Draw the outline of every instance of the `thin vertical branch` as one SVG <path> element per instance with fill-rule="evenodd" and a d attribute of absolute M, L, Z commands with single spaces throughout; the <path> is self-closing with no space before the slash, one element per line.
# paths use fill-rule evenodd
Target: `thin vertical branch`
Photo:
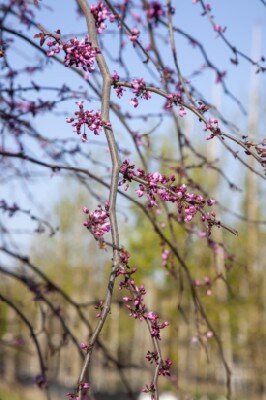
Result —
<path fill-rule="evenodd" d="M 102 329 L 106 319 L 110 310 L 111 302 L 116 274 L 117 269 L 119 265 L 119 236 L 116 212 L 116 204 L 118 184 L 119 168 L 119 156 L 116 141 L 111 127 L 105 125 L 104 129 L 112 161 L 112 173 L 109 197 L 109 204 L 110 220 L 113 249 L 113 263 L 111 273 L 109 278 L 107 292 L 102 312 L 95 330 L 91 337 L 88 350 L 79 378 L 79 383 L 83 380 L 89 366 L 93 348 Z M 97 55 L 97 63 L 99 67 L 102 78 L 101 116 L 103 121 L 106 123 L 110 122 L 109 114 L 110 108 L 110 96 L 112 80 L 106 61 L 102 53 Z M 97 37 L 94 17 L 91 12 L 89 4 L 86 0 L 77 0 L 78 3 L 86 19 L 89 34 L 92 45 L 96 48 L 100 48 Z M 82 394 L 81 388 L 78 393 Z"/>

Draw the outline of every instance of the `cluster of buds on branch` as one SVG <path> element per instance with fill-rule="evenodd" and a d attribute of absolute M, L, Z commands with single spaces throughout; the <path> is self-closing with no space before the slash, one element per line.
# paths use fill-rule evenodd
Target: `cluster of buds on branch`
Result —
<path fill-rule="evenodd" d="M 207 222 L 208 227 L 215 223 L 215 212 L 205 212 L 203 208 L 206 206 L 210 207 L 215 204 L 215 200 L 211 199 L 204 199 L 203 195 L 188 192 L 188 187 L 184 184 L 179 186 L 174 184 L 176 179 L 175 175 L 166 176 L 159 173 L 160 172 L 150 173 L 145 173 L 144 169 L 138 168 L 135 171 L 135 164 L 130 164 L 129 160 L 125 160 L 120 167 L 120 172 L 123 177 L 118 184 L 122 185 L 126 183 L 126 190 L 128 186 L 127 182 L 131 182 L 133 180 L 139 183 L 139 187 L 136 191 L 136 193 L 139 198 L 146 194 L 149 208 L 155 207 L 159 207 L 158 199 L 163 202 L 168 202 L 176 204 L 178 214 L 177 219 L 179 222 L 181 217 L 186 223 L 192 221 L 196 214 L 200 214 L 202 222 Z"/>
<path fill-rule="evenodd" d="M 99 135 L 102 128 L 105 127 L 111 127 L 111 124 L 102 120 L 100 112 L 91 110 L 84 110 L 84 101 L 80 101 L 76 103 L 80 109 L 75 112 L 75 117 L 68 117 L 65 122 L 72 124 L 75 133 L 79 135 L 81 134 L 82 140 L 86 142 L 88 140 L 86 131 L 85 130 L 86 127 L 96 135 Z M 83 133 L 80 131 L 83 127 Z"/>
<path fill-rule="evenodd" d="M 92 72 L 95 68 L 95 64 L 96 56 L 101 53 L 99 48 L 93 46 L 90 40 L 89 36 L 79 40 L 75 37 L 66 42 L 62 41 L 60 37 L 60 30 L 57 30 L 55 34 L 40 32 L 33 37 L 40 39 L 40 45 L 42 46 L 45 42 L 49 49 L 47 53 L 48 57 L 52 57 L 59 54 L 62 50 L 65 54 L 64 61 L 64 65 L 67 67 L 78 67 L 82 68 L 85 72 Z"/>
<path fill-rule="evenodd" d="M 87 219 L 83 224 L 93 235 L 97 240 L 101 240 L 103 235 L 109 232 L 110 231 L 109 210 L 109 205 L 107 201 L 103 209 L 101 205 L 99 205 L 97 209 L 93 211 L 91 211 L 86 207 L 83 208 L 83 212 L 87 215 Z"/>

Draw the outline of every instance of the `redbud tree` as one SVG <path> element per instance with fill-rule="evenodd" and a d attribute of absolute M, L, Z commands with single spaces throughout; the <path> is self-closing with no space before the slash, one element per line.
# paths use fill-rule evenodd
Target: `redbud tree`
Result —
<path fill-rule="evenodd" d="M 266 139 L 256 140 L 236 126 L 212 100 L 197 78 L 210 73 L 230 104 L 235 104 L 244 115 L 244 106 L 228 85 L 219 52 L 209 54 L 205 43 L 182 27 L 182 11 L 175 1 L 125 0 L 92 2 L 87 0 L 71 1 L 74 25 L 67 24 L 63 1 L 53 9 L 53 3 L 45 0 L 3 0 L 0 5 L 1 41 L 1 137 L 0 152 L 2 168 L 1 179 L 5 186 L 0 203 L 3 219 L 1 244 L 1 273 L 19 281 L 34 293 L 34 300 L 44 302 L 63 327 L 65 335 L 81 360 L 80 375 L 72 378 L 77 382 L 72 392 L 65 395 L 70 399 L 86 399 L 92 396 L 94 383 L 90 378 L 89 369 L 94 366 L 92 356 L 96 346 L 104 347 L 100 335 L 110 314 L 114 292 L 118 292 L 129 318 L 136 319 L 135 323 L 145 325 L 151 348 L 143 357 L 153 368 L 152 378 L 143 389 L 153 399 L 159 399 L 158 381 L 172 378 L 173 361 L 161 350 L 163 335 L 169 324 L 155 309 L 149 309 L 146 300 L 150 293 L 135 278 L 143 265 L 133 266 L 123 233 L 120 211 L 126 203 L 134 204 L 152 227 L 160 242 L 162 270 L 178 283 L 178 270 L 182 271 L 195 312 L 195 319 L 205 326 L 205 331 L 198 331 L 196 339 L 204 346 L 209 337 L 214 339 L 224 372 L 227 397 L 231 397 L 231 372 L 220 337 L 207 313 L 198 288 L 204 286 L 210 296 L 212 283 L 210 276 L 201 281 L 196 280 L 175 235 L 175 226 L 181 226 L 184 237 L 199 237 L 202 245 L 214 252 L 220 249 L 228 258 L 233 257 L 215 238 L 216 230 L 224 230 L 237 241 L 235 227 L 220 217 L 223 204 L 219 198 L 213 198 L 204 179 L 198 179 L 193 170 L 199 167 L 204 173 L 213 168 L 224 181 L 228 195 L 233 197 L 237 186 L 223 164 L 206 156 L 203 145 L 220 145 L 223 154 L 231 154 L 230 165 L 240 164 L 243 175 L 248 172 L 263 181 L 265 177 L 266 155 Z M 44 172 L 53 181 L 66 173 L 88 192 L 88 201 L 79 212 L 84 214 L 83 235 L 90 235 L 98 244 L 98 251 L 108 251 L 109 262 L 105 296 L 97 306 L 97 324 L 91 323 L 82 307 L 30 260 L 27 244 L 12 235 L 13 229 L 24 228 L 32 220 L 36 225 L 35 233 L 42 235 L 42 242 L 58 233 L 44 215 L 50 194 L 48 185 L 43 183 Z M 231 68 L 241 68 L 246 64 L 252 66 L 253 73 L 262 75 L 266 68 L 263 56 L 253 59 L 235 45 L 229 29 L 221 22 L 212 5 L 202 0 L 187 0 L 198 17 L 198 30 L 205 23 L 210 36 L 226 49 Z M 0 298 L 26 326 L 38 358 L 40 371 L 35 380 L 50 400 L 48 372 L 44 353 L 33 325 L 25 310 L 3 290 Z M 49 297 L 53 290 L 72 306 L 87 328 L 89 338 L 73 336 L 71 324 L 66 322 Z M 195 62 L 192 58 L 188 68 L 181 58 L 188 48 L 198 55 Z M 19 197 L 13 185 L 13 179 L 32 195 Z M 196 138 L 189 131 L 185 121 L 194 116 Z M 10 260 L 28 266 L 24 271 L 7 267 Z M 130 381 L 123 371 L 123 381 L 131 398 Z M 221 274 L 213 272 L 213 281 L 226 278 Z M 166 142 L 170 156 L 161 150 Z M 43 16 L 52 15 L 51 26 Z M 93 147 L 98 149 L 97 156 L 93 155 Z M 258 1 L 257 8 L 266 4 Z M 115 366 L 119 361 L 112 359 Z"/>

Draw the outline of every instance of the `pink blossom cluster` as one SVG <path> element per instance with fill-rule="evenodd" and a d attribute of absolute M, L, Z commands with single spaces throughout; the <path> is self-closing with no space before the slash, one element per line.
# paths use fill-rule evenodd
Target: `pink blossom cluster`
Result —
<path fill-rule="evenodd" d="M 64 63 L 67 67 L 71 66 L 82 67 L 86 71 L 92 72 L 95 68 L 94 65 L 97 54 L 100 54 L 100 49 L 93 47 L 90 41 L 88 36 L 83 39 L 79 40 L 75 38 L 70 39 L 70 41 L 63 45 L 63 49 L 66 53 Z"/>
<path fill-rule="evenodd" d="M 128 291 L 130 295 L 122 297 L 126 308 L 129 310 L 129 315 L 141 321 L 145 320 L 149 324 L 151 336 L 157 340 L 161 340 L 161 330 L 169 325 L 168 321 L 160 322 L 159 317 L 154 311 L 148 311 L 144 302 L 144 298 L 146 291 L 144 285 L 137 285 L 132 276 L 136 272 L 136 268 L 131 269 L 128 264 L 130 254 L 124 249 L 120 249 L 120 259 L 121 263 L 117 272 L 117 276 L 123 276 L 124 279 L 119 283 L 119 290 L 124 289 Z M 170 375 L 170 368 L 173 362 L 168 358 L 164 361 L 159 362 L 159 356 L 157 351 L 148 351 L 146 358 L 151 364 L 154 363 L 159 366 L 159 375 L 168 376 Z M 149 392 L 153 395 L 155 389 L 153 384 L 152 384 L 143 389 L 143 392 Z"/>
<path fill-rule="evenodd" d="M 151 311 L 146 314 L 146 319 L 150 321 L 151 325 L 151 336 L 155 337 L 160 340 L 161 339 L 160 332 L 163 329 L 168 326 L 169 326 L 169 322 L 165 321 L 161 323 L 159 321 L 159 316 L 155 313 Z"/>
<path fill-rule="evenodd" d="M 76 38 L 72 38 L 67 42 L 60 44 L 56 43 L 54 48 L 48 52 L 48 56 L 53 56 L 54 54 L 59 52 L 61 48 L 65 51 L 65 56 L 64 63 L 67 68 L 73 66 L 78 67 L 82 67 L 86 71 L 92 72 L 95 68 L 95 61 L 97 54 L 100 54 L 100 49 L 93 47 L 90 41 L 88 36 L 83 39 L 79 40 Z M 54 41 L 50 41 L 47 43 L 49 47 L 54 47 Z"/>
<path fill-rule="evenodd" d="M 223 33 L 226 31 L 226 27 L 222 27 L 222 26 L 218 24 L 214 24 L 213 28 L 215 32 L 220 33 L 218 34 Z"/>
<path fill-rule="evenodd" d="M 140 33 L 139 29 L 135 27 L 136 28 L 131 29 L 131 33 L 129 37 L 129 38 L 133 45 L 134 47 L 136 44 L 136 43 L 138 40 Z"/>
<path fill-rule="evenodd" d="M 201 216 L 202 221 L 213 222 L 214 214 L 209 212 L 205 213 L 201 209 L 206 205 L 211 206 L 216 202 L 212 199 L 205 200 L 202 195 L 188 192 L 187 186 L 183 184 L 179 186 L 173 184 L 176 179 L 174 175 L 167 176 L 163 175 L 158 172 L 150 173 L 145 173 L 143 169 L 139 168 L 135 171 L 135 164 L 130 164 L 129 160 L 125 160 L 120 167 L 120 172 L 123 176 L 122 180 L 119 183 L 119 185 L 129 182 L 133 179 L 139 182 L 139 186 L 135 193 L 140 198 L 146 193 L 149 208 L 158 207 L 158 198 L 162 201 L 172 202 L 177 204 L 178 214 L 183 216 L 183 220 L 186 222 L 190 222 L 197 213 L 201 213 L 202 217 Z"/>
<path fill-rule="evenodd" d="M 83 68 L 84 71 L 88 72 L 92 72 L 95 68 L 95 64 L 96 56 L 101 53 L 100 49 L 93 47 L 88 35 L 84 38 L 80 40 L 74 37 L 69 40 L 65 42 L 60 39 L 60 30 L 57 30 L 56 35 L 48 34 L 42 32 L 34 35 L 35 38 L 39 38 L 41 47 L 45 42 L 49 48 L 47 53 L 48 57 L 52 57 L 58 54 L 63 50 L 65 52 L 64 65 L 67 67 L 71 67 L 73 66 Z"/>
<path fill-rule="evenodd" d="M 146 293 L 146 291 L 144 285 L 140 285 L 139 287 L 136 285 L 134 280 L 130 280 L 130 290 L 133 291 L 134 289 L 134 294 L 132 297 L 124 296 L 123 299 L 124 304 L 125 302 L 125 306 L 129 311 L 129 315 L 136 319 L 139 319 L 140 321 L 144 320 L 144 316 L 146 307 L 143 301 L 143 297 Z M 121 289 L 123 287 L 125 282 L 123 282 L 119 284 Z"/>
<path fill-rule="evenodd" d="M 182 102 L 182 93 L 183 92 L 179 91 L 175 94 L 171 94 L 171 93 L 167 95 L 167 100 L 164 107 L 165 110 L 171 110 L 175 104 L 176 106 Z"/>
<path fill-rule="evenodd" d="M 90 398 L 85 394 L 87 390 L 88 391 L 90 388 L 90 384 L 87 382 L 79 382 L 79 389 L 82 389 L 83 393 L 81 398 L 78 394 L 72 393 L 67 393 L 67 396 L 69 400 L 85 400 Z M 84 390 L 85 392 L 84 394 Z"/>
<path fill-rule="evenodd" d="M 87 219 L 83 224 L 97 239 L 101 239 L 103 235 L 109 232 L 110 231 L 109 212 L 109 205 L 110 204 L 106 203 L 104 209 L 103 209 L 101 205 L 98 205 L 98 208 L 92 212 L 86 207 L 83 208 L 83 212 L 87 215 Z"/>
<path fill-rule="evenodd" d="M 116 93 L 119 99 L 120 98 L 122 97 L 125 90 L 124 88 L 120 86 L 116 86 L 116 84 L 120 79 L 120 77 L 116 71 L 115 70 L 113 76 L 112 74 L 113 84 L 115 88 Z"/>
<path fill-rule="evenodd" d="M 214 118 L 209 118 L 208 122 L 206 124 L 206 128 L 203 130 L 207 131 L 211 131 L 211 134 L 207 136 L 206 140 L 210 140 L 211 139 L 217 135 L 218 135 L 222 132 L 221 131 L 218 124 L 218 120 Z"/>
<path fill-rule="evenodd" d="M 90 9 L 94 17 L 97 30 L 98 33 L 103 33 L 106 27 L 105 22 L 108 19 L 111 23 L 115 21 L 116 18 L 114 14 L 112 14 L 109 10 L 104 4 L 104 3 L 100 1 L 97 4 L 91 5 Z"/>
<path fill-rule="evenodd" d="M 208 111 L 209 110 L 209 106 L 202 101 L 198 101 L 197 104 L 197 109 L 202 115 Z"/>
<path fill-rule="evenodd" d="M 130 257 L 130 253 L 126 250 L 125 249 L 121 249 L 120 252 L 120 260 L 122 264 L 127 264 L 128 262 Z"/>
<path fill-rule="evenodd" d="M 158 1 L 150 1 L 147 6 L 146 14 L 149 21 L 149 22 L 153 23 L 157 25 L 157 24 L 161 17 L 165 16 L 165 12 L 160 2 Z"/>
<path fill-rule="evenodd" d="M 142 389 L 142 392 L 147 393 L 151 393 L 151 400 L 155 400 L 155 396 L 154 395 L 155 391 L 155 387 L 153 383 L 149 384 L 151 385 L 146 385 L 144 389 Z"/>
<path fill-rule="evenodd" d="M 148 351 L 146 357 L 145 357 L 148 361 L 149 363 L 153 364 L 153 362 L 156 364 L 158 364 L 159 356 L 157 351 Z"/>
<path fill-rule="evenodd" d="M 162 256 L 161 254 L 162 260 L 162 265 L 163 267 L 167 266 L 168 260 L 170 256 L 171 252 L 169 250 L 165 249 L 162 252 Z"/>
<path fill-rule="evenodd" d="M 168 376 L 170 376 L 171 375 L 170 370 L 171 364 L 172 366 L 172 362 L 168 357 L 165 361 L 160 364 L 159 371 L 159 375 Z M 157 351 L 151 351 L 153 352 L 148 351 L 146 357 L 146 358 L 151 364 L 155 363 L 157 366 L 159 363 L 159 356 Z"/>
<path fill-rule="evenodd" d="M 95 112 L 92 110 L 84 110 L 84 101 L 80 101 L 76 103 L 79 108 L 75 113 L 75 117 L 68 117 L 66 120 L 67 123 L 71 123 L 74 130 L 80 136 L 82 127 L 84 131 L 82 134 L 82 140 L 87 142 L 87 135 L 85 131 L 85 126 L 96 135 L 99 135 L 101 130 L 103 126 L 111 127 L 110 123 L 104 123 L 101 118 L 99 111 Z"/>
<path fill-rule="evenodd" d="M 132 91 L 135 95 L 135 97 L 130 100 L 131 104 L 136 108 L 138 105 L 138 98 L 149 100 L 151 97 L 151 95 L 149 91 L 147 90 L 146 85 L 146 84 L 143 78 L 139 78 L 141 79 L 134 79 L 131 84 L 132 84 Z"/>
<path fill-rule="evenodd" d="M 160 366 L 158 374 L 161 375 L 165 376 L 169 376 L 171 375 L 170 370 L 171 364 L 172 366 L 172 362 L 168 357 Z"/>
<path fill-rule="evenodd" d="M 145 320 L 149 322 L 151 327 L 151 336 L 161 340 L 160 331 L 170 324 L 167 322 L 160 322 L 157 314 L 151 311 L 147 311 L 147 308 L 144 302 L 144 297 L 146 293 L 146 289 L 142 283 L 139 287 L 131 276 L 136 272 L 136 268 L 130 269 L 128 265 L 129 253 L 122 250 L 122 254 L 120 256 L 121 264 L 117 272 L 117 276 L 122 276 L 125 278 L 119 284 L 119 289 L 125 289 L 129 292 L 129 296 L 124 296 L 123 299 L 125 306 L 128 310 L 130 316 L 141 321 Z"/>

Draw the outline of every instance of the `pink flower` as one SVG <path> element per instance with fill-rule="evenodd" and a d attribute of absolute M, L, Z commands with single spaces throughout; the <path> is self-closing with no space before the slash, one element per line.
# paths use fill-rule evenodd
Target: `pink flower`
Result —
<path fill-rule="evenodd" d="M 135 45 L 138 40 L 140 33 L 140 32 L 137 28 L 133 28 L 131 31 L 131 35 L 129 36 L 130 40 L 133 44 L 134 47 Z"/>
<path fill-rule="evenodd" d="M 79 40 L 75 37 L 66 42 L 62 41 L 58 39 L 50 38 L 47 44 L 49 51 L 47 52 L 48 58 L 60 53 L 63 50 L 65 53 L 64 64 L 66 67 L 70 67 L 74 66 L 78 68 L 80 67 L 87 72 L 91 72 L 95 69 L 95 65 L 94 67 L 96 57 L 101 51 L 97 48 L 93 47 L 88 35 L 83 39 Z M 50 35 L 38 34 L 34 37 L 40 37 L 40 35 L 43 35 L 43 42 Z"/>
<path fill-rule="evenodd" d="M 137 107 L 139 103 L 138 102 L 137 98 L 132 98 L 130 101 L 130 102 L 133 106 L 135 109 Z"/>
<path fill-rule="evenodd" d="M 79 385 L 82 389 L 89 389 L 90 388 L 90 384 L 87 382 L 80 382 Z"/>
<path fill-rule="evenodd" d="M 139 189 L 135 191 L 137 192 L 136 193 L 139 198 L 142 197 L 145 191 L 145 187 L 143 185 L 139 185 Z"/>
<path fill-rule="evenodd" d="M 148 319 L 153 321 L 157 319 L 159 317 L 153 312 L 151 311 L 147 313 L 147 319 Z"/>
<path fill-rule="evenodd" d="M 113 81 L 116 82 L 120 80 L 120 77 L 116 71 L 115 70 L 112 76 Z"/>
<path fill-rule="evenodd" d="M 100 1 L 96 4 L 92 5 L 91 6 L 90 8 L 95 20 L 95 24 L 97 28 L 97 32 L 102 34 L 106 27 L 105 22 L 108 19 L 111 23 L 115 21 L 115 17 L 104 4 L 104 3 Z"/>
<path fill-rule="evenodd" d="M 96 135 L 99 135 L 101 130 L 103 126 L 110 126 L 110 123 L 104 123 L 101 118 L 101 116 L 99 112 L 95 112 L 92 110 L 84 110 L 84 101 L 80 101 L 76 103 L 78 105 L 79 109 L 79 110 L 75 112 L 75 117 L 71 117 L 66 119 L 66 123 L 71 123 L 73 128 L 74 128 L 74 132 L 76 132 L 79 136 L 81 133 L 81 129 L 86 127 Z M 86 141 L 87 140 L 87 136 L 85 132 L 82 135 L 82 139 Z"/>
<path fill-rule="evenodd" d="M 168 357 L 161 365 L 159 369 L 159 375 L 168 376 L 172 375 L 170 373 L 170 368 L 172 364 L 172 362 Z"/>
<path fill-rule="evenodd" d="M 226 31 L 226 27 L 223 27 L 222 29 L 221 25 L 217 24 L 214 24 L 213 28 L 215 32 L 220 33 L 224 33 Z"/>
<path fill-rule="evenodd" d="M 85 212 L 88 216 L 86 221 L 82 224 L 99 240 L 102 236 L 110 231 L 109 212 L 109 207 L 107 203 L 104 210 L 99 204 L 98 209 L 97 209 L 92 212 L 88 211 Z"/>
<path fill-rule="evenodd" d="M 162 266 L 166 266 L 167 264 L 168 259 L 170 255 L 170 251 L 166 249 L 164 251 L 163 249 L 162 256 Z"/>
<path fill-rule="evenodd" d="M 165 15 L 165 11 L 164 11 L 162 6 L 160 2 L 158 1 L 152 1 L 148 3 L 147 8 L 146 14 L 149 21 L 154 23 L 155 25 L 159 22 L 160 18 L 164 16 Z"/>

